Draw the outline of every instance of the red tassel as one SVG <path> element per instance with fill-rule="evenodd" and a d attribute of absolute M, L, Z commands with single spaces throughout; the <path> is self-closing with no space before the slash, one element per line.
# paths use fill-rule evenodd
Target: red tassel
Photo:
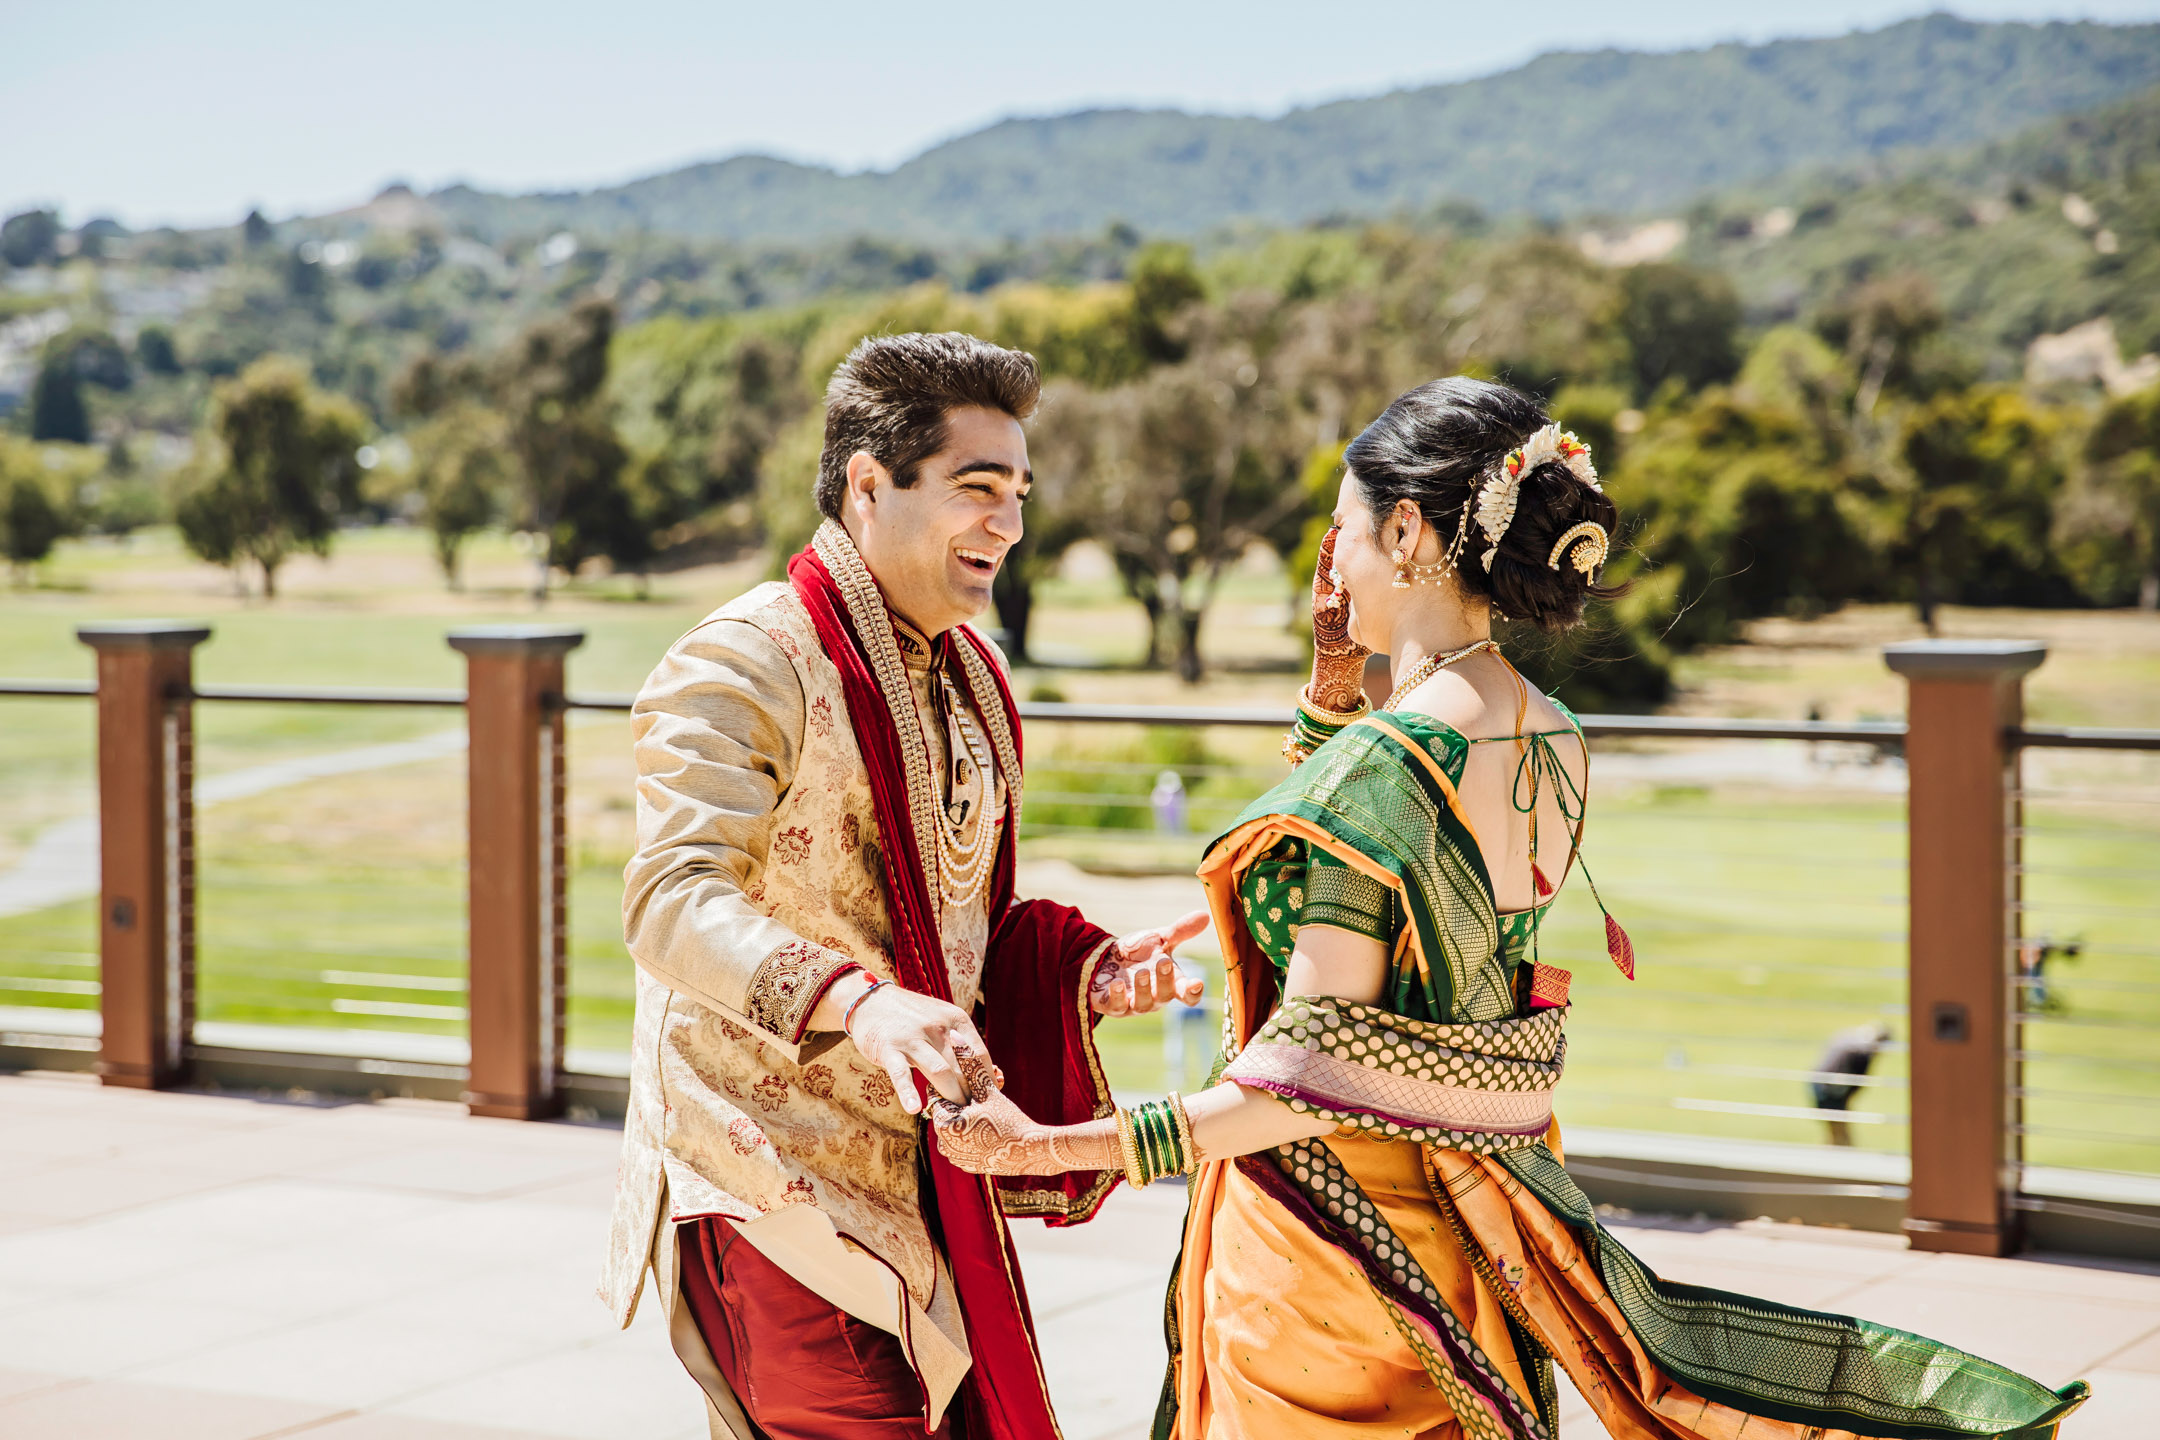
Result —
<path fill-rule="evenodd" d="M 1624 930 L 1611 915 L 1607 914 L 1605 918 L 1606 935 L 1609 955 L 1615 965 L 1625 977 L 1631 980 L 1635 979 L 1635 958 L 1632 943 Z"/>
<path fill-rule="evenodd" d="M 1554 893 L 1553 887 L 1536 862 L 1532 861 L 1531 867 L 1536 895 L 1541 898 L 1549 896 Z"/>

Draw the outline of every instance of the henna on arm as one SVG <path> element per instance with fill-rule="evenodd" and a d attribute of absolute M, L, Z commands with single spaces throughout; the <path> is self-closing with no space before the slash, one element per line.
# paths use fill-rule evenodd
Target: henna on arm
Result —
<path fill-rule="evenodd" d="M 941 1101 L 932 1107 L 933 1128 L 940 1151 L 958 1167 L 971 1173 L 1002 1176 L 1059 1174 L 1076 1170 L 1121 1170 L 1123 1163 L 1114 1121 L 1102 1120 L 1061 1127 L 1037 1124 L 999 1091 L 964 1108 Z"/>
<path fill-rule="evenodd" d="M 1339 714 L 1358 710 L 1364 706 L 1363 676 L 1365 660 L 1371 652 L 1348 636 L 1349 605 L 1332 578 L 1336 529 L 1330 529 L 1322 540 L 1313 583 L 1312 613 L 1314 652 L 1311 677 L 1305 693 L 1310 704 Z"/>

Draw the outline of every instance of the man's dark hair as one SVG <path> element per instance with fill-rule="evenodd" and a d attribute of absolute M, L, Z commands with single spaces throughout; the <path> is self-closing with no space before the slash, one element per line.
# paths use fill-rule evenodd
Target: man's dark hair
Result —
<path fill-rule="evenodd" d="M 910 333 L 867 338 L 859 343 L 835 371 L 827 387 L 824 438 L 815 491 L 816 506 L 827 518 L 840 519 L 849 458 L 864 450 L 885 466 L 901 489 L 914 485 L 921 464 L 947 445 L 949 413 L 965 406 L 1000 411 L 1022 421 L 1032 416 L 1040 395 L 1040 377 L 1033 356 L 959 333 Z"/>

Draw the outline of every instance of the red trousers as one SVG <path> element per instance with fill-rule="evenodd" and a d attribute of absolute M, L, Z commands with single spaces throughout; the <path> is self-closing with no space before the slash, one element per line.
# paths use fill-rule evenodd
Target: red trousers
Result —
<path fill-rule="evenodd" d="M 964 1384 L 937 1430 L 925 1436 L 923 1391 L 897 1337 L 843 1312 L 798 1283 L 742 1238 L 727 1220 L 709 1217 L 682 1223 L 678 1229 L 682 1295 L 720 1372 L 766 1440 L 961 1440 L 955 1416 L 966 1398 Z"/>

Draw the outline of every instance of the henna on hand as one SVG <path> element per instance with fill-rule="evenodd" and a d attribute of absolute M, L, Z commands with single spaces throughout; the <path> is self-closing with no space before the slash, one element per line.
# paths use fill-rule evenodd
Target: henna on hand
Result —
<path fill-rule="evenodd" d="M 931 1107 L 933 1133 L 941 1152 L 956 1166 L 973 1174 L 1004 1176 L 1061 1174 L 1073 1170 L 1112 1169 L 1120 1165 L 1114 1131 L 1105 1136 L 1094 1133 L 1103 1129 L 1106 1121 L 1057 1128 L 1035 1122 L 999 1091 L 964 1108 L 940 1100 Z"/>
<path fill-rule="evenodd" d="M 953 1050 L 963 1084 L 971 1101 L 979 1101 L 1002 1089 L 1005 1082 L 1004 1072 L 992 1062 L 988 1055 L 963 1042 L 955 1040 Z"/>
<path fill-rule="evenodd" d="M 1349 606 L 1346 594 L 1338 587 L 1334 575 L 1334 551 L 1340 527 L 1332 527 L 1322 539 L 1313 582 L 1312 618 L 1314 638 L 1314 657 L 1307 695 L 1312 703 L 1337 713 L 1356 710 L 1363 704 L 1363 665 L 1371 651 L 1349 637 Z"/>

